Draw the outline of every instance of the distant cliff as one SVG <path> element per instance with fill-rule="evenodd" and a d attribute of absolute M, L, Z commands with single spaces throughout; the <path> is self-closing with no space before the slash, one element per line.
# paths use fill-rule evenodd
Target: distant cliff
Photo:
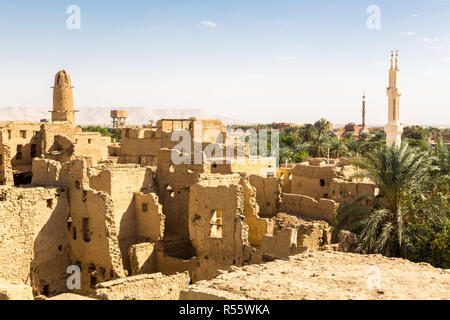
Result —
<path fill-rule="evenodd" d="M 113 108 L 98 108 L 94 107 L 82 108 L 74 108 L 81 110 L 76 113 L 76 121 L 77 125 L 111 125 L 110 109 L 123 109 L 129 111 L 129 116 L 126 122 L 133 125 L 139 125 L 147 123 L 151 120 L 155 121 L 164 118 L 179 118 L 183 116 L 185 118 L 193 117 L 200 118 L 217 118 L 222 120 L 224 125 L 237 124 L 243 124 L 243 121 L 236 120 L 211 114 L 200 109 L 160 109 L 141 107 Z M 49 111 L 52 107 L 44 108 L 14 107 L 0 108 L 0 121 L 38 121 L 51 118 Z"/>

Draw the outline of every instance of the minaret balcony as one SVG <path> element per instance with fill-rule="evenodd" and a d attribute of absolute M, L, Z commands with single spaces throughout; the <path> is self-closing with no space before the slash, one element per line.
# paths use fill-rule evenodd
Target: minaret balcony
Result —
<path fill-rule="evenodd" d="M 387 87 L 387 95 L 390 96 L 401 96 L 402 94 L 402 92 L 400 88 L 393 88 L 389 87 L 388 89 Z"/>

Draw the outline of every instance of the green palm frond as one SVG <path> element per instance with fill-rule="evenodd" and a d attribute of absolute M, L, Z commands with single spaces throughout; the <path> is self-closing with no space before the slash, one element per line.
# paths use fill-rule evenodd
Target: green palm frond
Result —
<path fill-rule="evenodd" d="M 384 147 L 367 152 L 360 158 L 354 159 L 353 164 L 359 168 L 358 172 L 354 174 L 353 178 L 360 179 L 368 179 L 374 182 L 380 191 L 379 196 L 381 206 L 375 206 L 370 213 L 364 213 L 354 204 L 341 204 L 336 219 L 336 228 L 346 228 L 357 233 L 359 242 L 359 251 L 370 252 L 407 257 L 417 256 L 417 252 L 421 250 L 423 255 L 425 243 L 430 241 L 430 232 L 437 232 L 442 229 L 450 217 L 449 200 L 449 184 L 450 153 L 448 147 L 439 141 L 437 147 L 431 151 L 424 151 L 404 143 L 400 146 Z"/>

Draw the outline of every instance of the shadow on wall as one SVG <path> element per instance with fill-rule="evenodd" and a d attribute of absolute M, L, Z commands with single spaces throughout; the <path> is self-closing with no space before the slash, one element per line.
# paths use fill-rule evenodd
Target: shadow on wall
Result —
<path fill-rule="evenodd" d="M 37 142 L 33 141 L 28 143 L 22 144 L 18 144 L 13 147 L 11 151 L 14 155 L 11 159 L 11 164 L 12 168 L 19 171 L 13 175 L 14 186 L 18 186 L 31 184 L 32 177 L 31 166 L 33 158 L 40 155 Z"/>
<path fill-rule="evenodd" d="M 136 224 L 136 210 L 134 196 L 134 192 L 139 192 L 142 190 L 148 189 L 152 187 L 153 179 L 153 174 L 151 171 L 147 171 L 142 182 L 141 186 L 130 191 L 133 194 L 130 197 L 130 202 L 128 206 L 122 215 L 120 221 L 120 225 L 118 237 L 119 247 L 121 252 L 124 270 L 127 270 L 129 275 L 131 275 L 131 265 L 129 255 L 128 253 L 131 245 L 138 243 L 138 240 Z"/>
<path fill-rule="evenodd" d="M 33 252 L 34 254 L 30 267 L 30 278 L 34 295 L 40 295 L 53 296 L 67 291 L 66 282 L 68 275 L 65 271 L 69 265 L 68 226 L 68 218 L 69 206 L 65 190 L 58 189 L 57 193 L 54 198 L 47 199 L 45 203 L 48 209 L 52 209 L 48 217 L 45 210 L 36 210 L 35 222 L 37 226 L 41 226 L 40 230 L 34 242 Z"/>
<path fill-rule="evenodd" d="M 128 253 L 131 245 L 137 243 L 136 226 L 136 218 L 134 200 L 132 197 L 131 202 L 124 213 L 121 218 L 118 239 L 120 251 L 122 256 L 123 268 L 128 271 L 128 275 L 131 275 L 131 267 L 129 255 Z"/>

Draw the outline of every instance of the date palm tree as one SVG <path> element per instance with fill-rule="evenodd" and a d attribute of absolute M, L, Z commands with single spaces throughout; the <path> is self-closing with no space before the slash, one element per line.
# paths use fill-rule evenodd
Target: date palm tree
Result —
<path fill-rule="evenodd" d="M 375 183 L 379 189 L 382 206 L 375 208 L 359 222 L 359 249 L 365 252 L 381 253 L 390 256 L 399 256 L 406 257 L 413 243 L 414 234 L 413 227 L 430 219 L 438 219 L 444 217 L 443 208 L 430 197 L 430 158 L 424 153 L 419 152 L 406 144 L 399 146 L 386 147 L 369 152 L 359 159 L 355 160 L 355 165 L 360 169 L 354 178 L 368 178 Z"/>
<path fill-rule="evenodd" d="M 324 133 L 325 134 L 321 134 L 314 137 L 311 143 L 311 155 L 314 157 L 327 157 L 328 151 L 330 147 L 330 138 L 328 134 Z"/>
<path fill-rule="evenodd" d="M 317 121 L 314 124 L 315 129 L 316 127 L 317 135 L 327 134 L 331 127 L 331 123 L 327 120 L 325 118 L 321 118 L 321 119 Z"/>
<path fill-rule="evenodd" d="M 344 156 L 346 156 L 348 153 L 348 149 L 345 142 L 342 140 L 335 139 L 331 142 L 330 149 L 330 153 L 332 157 L 337 158 Z"/>
<path fill-rule="evenodd" d="M 432 149 L 431 154 L 431 161 L 432 163 L 431 174 L 433 178 L 435 190 L 436 192 L 440 192 L 444 195 L 448 195 L 450 192 L 450 150 L 441 137 L 437 141 L 436 146 Z"/>
<path fill-rule="evenodd" d="M 365 143 L 361 140 L 359 140 L 352 138 L 345 140 L 346 146 L 350 154 L 356 157 L 357 157 L 361 154 L 363 149 L 362 148 L 364 144 Z"/>
<path fill-rule="evenodd" d="M 311 124 L 305 124 L 305 126 L 300 128 L 299 132 L 298 133 L 299 137 L 302 141 L 303 142 L 307 142 L 307 143 L 311 142 L 316 135 L 317 134 L 317 130 L 315 126 Z"/>

